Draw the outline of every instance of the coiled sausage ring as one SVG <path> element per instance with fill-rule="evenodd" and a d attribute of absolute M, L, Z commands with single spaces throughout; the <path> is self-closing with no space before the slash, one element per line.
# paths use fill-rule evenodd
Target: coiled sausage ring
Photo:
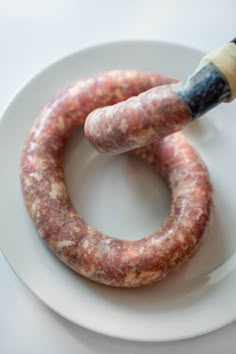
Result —
<path fill-rule="evenodd" d="M 38 232 L 49 248 L 61 261 L 80 274 L 94 281 L 116 287 L 134 287 L 152 283 L 163 278 L 170 272 L 178 268 L 191 258 L 198 249 L 208 230 L 212 207 L 212 189 L 207 170 L 195 150 L 184 136 L 180 133 L 174 133 L 144 148 L 133 150 L 132 154 L 151 164 L 164 176 L 170 187 L 172 195 L 172 205 L 167 219 L 155 233 L 137 241 L 129 241 L 112 238 L 101 233 L 87 224 L 80 216 L 71 203 L 66 190 L 63 173 L 62 157 L 65 145 L 77 128 L 83 125 L 88 114 L 97 108 L 113 104 L 139 94 L 155 86 L 177 82 L 172 78 L 152 73 L 145 73 L 133 71 L 113 71 L 79 81 L 68 88 L 47 104 L 35 122 L 24 147 L 21 163 L 21 181 L 23 194 L 26 206 Z M 186 109 L 179 106 L 179 115 L 172 114 L 176 125 L 181 126 L 188 116 Z M 177 101 L 170 103 L 176 105 L 181 104 Z"/>

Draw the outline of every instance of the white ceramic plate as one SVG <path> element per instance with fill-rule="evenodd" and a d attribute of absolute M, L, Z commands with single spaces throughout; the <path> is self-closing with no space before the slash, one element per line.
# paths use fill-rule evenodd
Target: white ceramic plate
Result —
<path fill-rule="evenodd" d="M 151 341 L 173 340 L 195 336 L 211 331 L 233 321 L 236 317 L 235 297 L 236 293 L 236 216 L 236 170 L 233 156 L 236 149 L 235 135 L 236 129 L 236 104 L 224 104 L 187 128 L 186 133 L 199 151 L 209 168 L 215 190 L 215 218 L 209 238 L 195 258 L 178 274 L 153 286 L 136 289 L 116 289 L 96 284 L 81 277 L 66 267 L 51 254 L 39 238 L 32 225 L 24 206 L 19 179 L 19 168 L 21 152 L 24 141 L 35 118 L 46 102 L 68 84 L 81 78 L 103 71 L 113 69 L 128 69 L 151 70 L 183 78 L 192 72 L 203 54 L 192 49 L 165 43 L 136 41 L 102 45 L 81 51 L 65 58 L 48 67 L 27 84 L 15 97 L 6 109 L 0 122 L 0 159 L 1 163 L 0 186 L 0 206 L 1 210 L 0 231 L 0 245 L 9 263 L 26 285 L 46 304 L 61 315 L 77 324 L 97 332 L 117 337 L 134 340 Z M 78 133 L 68 147 L 65 158 L 65 173 L 68 190 L 73 202 L 82 215 L 90 224 L 107 233 L 129 239 L 141 238 L 158 228 L 167 214 L 170 201 L 168 189 L 163 181 L 147 166 L 126 156 L 110 157 L 100 155 L 85 141 L 82 131 Z"/>

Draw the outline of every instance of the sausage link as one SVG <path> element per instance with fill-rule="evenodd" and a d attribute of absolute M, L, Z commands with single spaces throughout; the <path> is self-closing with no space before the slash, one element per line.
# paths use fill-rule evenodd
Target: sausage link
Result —
<path fill-rule="evenodd" d="M 106 107 L 97 109 L 91 113 L 86 120 L 84 129 L 87 137 L 98 151 L 112 154 L 126 152 L 144 146 L 148 145 L 159 139 L 184 128 L 192 119 L 189 108 L 175 91 L 175 86 L 171 85 L 165 85 L 152 88 L 147 91 L 120 103 Z"/>
<path fill-rule="evenodd" d="M 152 164 L 166 179 L 172 192 L 172 203 L 169 215 L 159 230 L 141 240 L 131 241 L 116 239 L 103 234 L 86 223 L 72 205 L 66 190 L 63 173 L 62 158 L 65 145 L 76 129 L 84 124 L 86 118 L 93 110 L 125 100 L 155 86 L 168 84 L 177 80 L 167 77 L 163 77 L 157 74 L 131 71 L 113 71 L 80 81 L 72 85 L 47 104 L 35 122 L 24 147 L 21 163 L 21 182 L 25 204 L 39 234 L 51 251 L 65 264 L 80 274 L 94 281 L 115 287 L 134 287 L 152 283 L 163 278 L 170 272 L 179 268 L 197 251 L 208 230 L 212 207 L 212 188 L 206 168 L 198 155 L 186 138 L 180 133 L 172 134 L 156 143 L 140 149 L 134 150 L 132 154 Z M 176 116 L 175 121 L 179 124 L 178 120 L 186 119 L 185 112 L 180 109 L 182 113 L 180 119 Z"/>

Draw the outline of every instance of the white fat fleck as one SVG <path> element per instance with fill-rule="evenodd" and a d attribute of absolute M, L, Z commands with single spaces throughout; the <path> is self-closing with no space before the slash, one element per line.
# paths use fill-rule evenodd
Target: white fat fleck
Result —
<path fill-rule="evenodd" d="M 51 108 L 47 106 L 47 107 L 44 108 L 41 113 L 40 116 L 44 116 L 45 120 L 46 119 L 51 115 L 52 111 L 52 109 Z"/>
<path fill-rule="evenodd" d="M 133 283 L 133 281 L 136 277 L 136 274 L 134 273 L 128 273 L 126 277 L 125 278 L 125 283 L 128 284 Z"/>
<path fill-rule="evenodd" d="M 175 253 L 174 254 L 172 258 L 171 257 L 171 262 L 175 262 L 179 255 L 179 253 L 177 252 Z"/>
<path fill-rule="evenodd" d="M 159 238 L 151 237 L 150 241 L 148 241 L 152 244 L 150 245 L 156 245 L 161 243 L 163 239 Z"/>
<path fill-rule="evenodd" d="M 36 147 L 37 147 L 36 143 L 33 141 L 32 141 L 29 143 L 28 152 L 32 152 L 35 148 Z"/>
<path fill-rule="evenodd" d="M 38 208 L 40 204 L 40 202 L 39 198 L 36 198 L 33 202 L 31 206 L 31 210 L 33 214 L 38 211 Z"/>
<path fill-rule="evenodd" d="M 97 109 L 99 110 L 96 110 L 89 115 L 86 122 L 89 121 L 89 130 L 91 135 L 96 135 L 96 137 L 99 137 L 101 134 L 99 127 L 98 129 L 99 125 L 100 115 L 100 110 L 102 109 Z"/>
<path fill-rule="evenodd" d="M 151 126 L 144 131 L 137 135 L 132 135 L 129 137 L 129 141 L 133 144 L 133 147 L 138 147 L 143 145 L 147 143 L 148 142 L 152 142 L 157 138 L 157 134 L 153 128 Z"/>
<path fill-rule="evenodd" d="M 201 217 L 203 213 L 203 210 L 201 208 L 197 208 L 195 212 L 195 216 L 196 220 L 199 220 Z"/>
<path fill-rule="evenodd" d="M 137 72 L 135 71 L 127 71 L 125 74 L 126 77 L 131 79 L 132 78 L 138 77 L 137 76 Z"/>
<path fill-rule="evenodd" d="M 65 121 L 63 117 L 61 116 L 60 115 L 57 119 L 57 127 L 62 130 L 65 128 Z"/>
<path fill-rule="evenodd" d="M 109 134 L 111 133 L 113 129 L 111 125 L 109 125 L 106 129 L 106 133 Z"/>
<path fill-rule="evenodd" d="M 117 77 L 120 73 L 120 71 L 118 70 L 113 70 L 109 72 L 108 75 L 109 77 L 117 79 Z"/>
<path fill-rule="evenodd" d="M 178 240 L 183 243 L 185 240 L 185 239 L 182 233 L 178 233 L 177 237 L 177 241 Z"/>
<path fill-rule="evenodd" d="M 56 199 L 61 193 L 61 185 L 60 185 L 57 183 L 52 183 L 51 187 L 50 196 L 52 199 Z"/>
<path fill-rule="evenodd" d="M 157 279 L 161 277 L 162 273 L 160 270 L 158 270 L 154 272 L 152 271 L 146 271 L 141 273 L 141 278 L 144 279 L 149 279 L 149 280 L 153 279 Z"/>
<path fill-rule="evenodd" d="M 82 81 L 80 81 L 76 83 L 70 88 L 69 88 L 68 92 L 69 96 L 73 97 L 77 96 L 82 86 L 84 86 L 84 82 Z"/>
<path fill-rule="evenodd" d="M 24 177 L 24 184 L 26 187 L 30 187 L 31 185 L 31 179 L 30 179 L 26 177 L 25 179 Z"/>
<path fill-rule="evenodd" d="M 68 94 L 71 96 L 76 96 L 78 93 L 78 89 L 77 85 L 72 86 L 68 91 Z"/>
<path fill-rule="evenodd" d="M 45 170 L 47 167 L 47 160 L 43 159 L 39 159 L 37 163 L 37 169 L 40 170 Z"/>
<path fill-rule="evenodd" d="M 75 243 L 74 241 L 68 240 L 61 240 L 63 241 L 59 241 L 56 246 L 57 250 L 58 251 L 59 251 L 65 247 L 73 246 Z"/>
<path fill-rule="evenodd" d="M 89 241 L 87 240 L 85 240 L 83 244 L 83 248 L 86 249 L 87 249 L 89 245 Z"/>
<path fill-rule="evenodd" d="M 73 226 L 73 231 L 78 232 L 80 232 L 80 227 L 76 226 Z"/>
<path fill-rule="evenodd" d="M 126 119 L 122 119 L 120 125 L 120 129 L 123 134 L 125 134 L 127 131 L 128 127 L 128 123 Z"/>
<path fill-rule="evenodd" d="M 88 277 L 92 275 L 96 270 L 94 263 L 93 265 L 92 263 L 89 269 L 90 270 L 85 270 L 84 273 L 84 275 Z"/>
<path fill-rule="evenodd" d="M 42 176 L 40 174 L 36 173 L 35 172 L 34 177 L 37 181 L 41 181 L 42 180 Z"/>

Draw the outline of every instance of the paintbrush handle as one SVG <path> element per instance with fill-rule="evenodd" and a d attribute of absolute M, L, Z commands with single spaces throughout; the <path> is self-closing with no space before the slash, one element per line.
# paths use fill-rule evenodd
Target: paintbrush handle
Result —
<path fill-rule="evenodd" d="M 236 38 L 232 40 L 232 41 L 222 48 L 216 50 L 210 53 L 203 58 L 201 62 L 203 64 L 207 63 L 215 65 L 218 70 L 224 75 L 229 85 L 231 93 L 230 96 L 229 100 L 232 100 L 236 98 Z"/>
<path fill-rule="evenodd" d="M 236 39 L 233 40 L 225 46 L 210 53 L 201 60 L 200 64 L 193 74 L 179 84 L 177 84 L 176 91 L 183 101 L 189 108 L 193 119 L 199 117 L 219 104 L 223 102 L 229 102 L 236 98 Z"/>

